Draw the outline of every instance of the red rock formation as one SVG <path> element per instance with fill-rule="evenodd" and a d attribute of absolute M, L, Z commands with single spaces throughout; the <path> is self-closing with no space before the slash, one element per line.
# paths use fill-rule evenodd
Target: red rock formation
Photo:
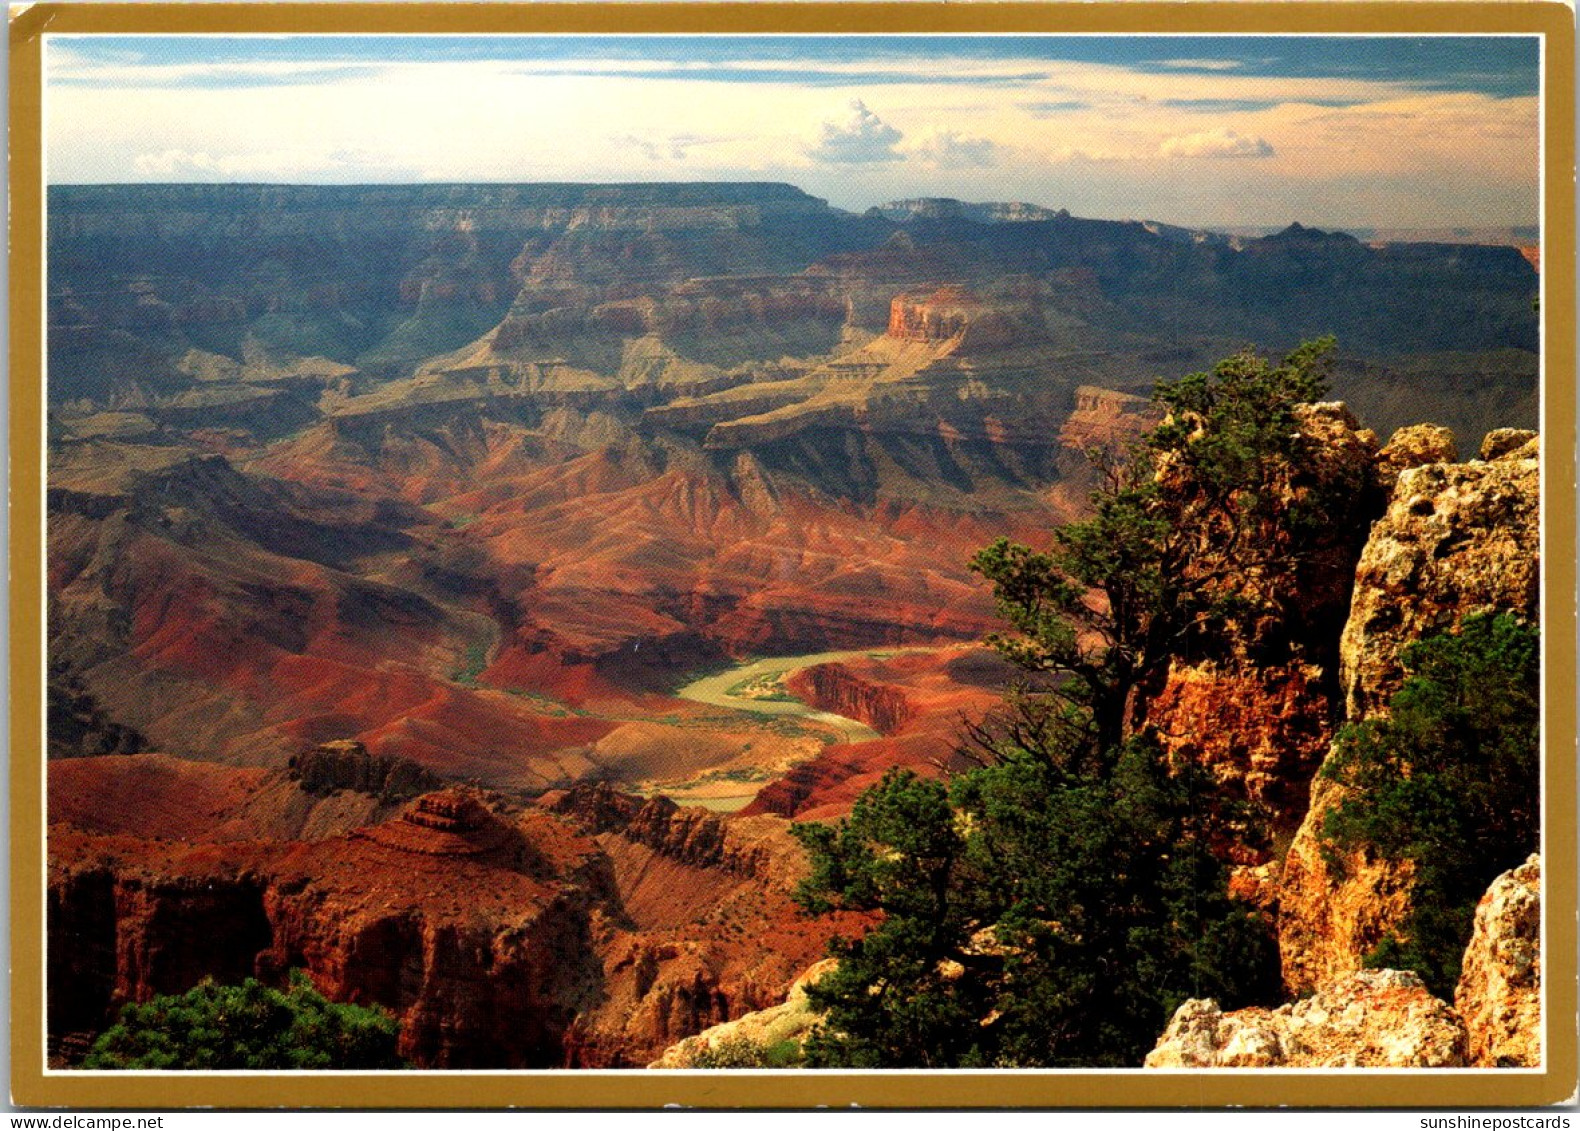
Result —
<path fill-rule="evenodd" d="M 619 832 L 622 837 L 682 863 L 697 867 L 717 867 L 742 875 L 757 875 L 764 865 L 765 849 L 730 833 L 730 826 L 718 817 L 698 808 L 683 808 L 666 797 L 643 799 L 619 792 L 606 782 L 543 794 L 538 803 L 555 812 L 566 814 L 594 833 Z"/>
<path fill-rule="evenodd" d="M 914 709 L 902 690 L 896 687 L 879 685 L 863 680 L 842 663 L 824 663 L 802 669 L 792 674 L 786 683 L 787 689 L 812 707 L 862 721 L 882 735 L 891 735 L 899 731 L 914 714 Z"/>
<path fill-rule="evenodd" d="M 983 313 L 986 308 L 981 299 L 961 287 L 951 286 L 920 295 L 900 295 L 893 300 L 887 333 L 890 337 L 923 342 L 940 342 L 961 334 L 973 318 Z"/>
<path fill-rule="evenodd" d="M 443 783 L 439 778 L 414 763 L 397 758 L 372 756 L 362 743 L 351 740 L 335 740 L 293 756 L 288 763 L 288 773 L 308 794 L 323 795 L 347 790 L 376 796 L 383 801 L 396 801 L 439 789 Z"/>
<path fill-rule="evenodd" d="M 370 828 L 361 834 L 380 844 L 406 852 L 443 857 L 479 856 L 494 851 L 510 838 L 508 829 L 491 815 L 476 798 L 463 791 L 446 789 L 417 798 L 395 819 Z"/>
<path fill-rule="evenodd" d="M 1298 663 L 1263 667 L 1248 665 L 1222 666 L 1211 663 L 1173 666 L 1161 691 L 1153 698 L 1147 715 L 1163 746 L 1175 758 L 1187 759 L 1207 769 L 1227 795 L 1257 804 L 1270 832 L 1290 834 L 1306 811 L 1309 781 L 1326 752 L 1332 735 L 1332 708 L 1320 667 Z M 1244 863 L 1264 863 L 1269 857 L 1270 845 L 1263 844 Z"/>
<path fill-rule="evenodd" d="M 228 982 L 254 975 L 277 982 L 289 968 L 302 967 L 334 999 L 383 1004 L 402 1018 L 401 1051 L 419 1065 L 434 1067 L 640 1064 L 683 1036 L 779 1000 L 797 973 L 822 953 L 831 931 L 859 929 L 858 919 L 812 920 L 798 916 L 787 898 L 804 865 L 781 820 L 766 817 L 725 823 L 705 814 L 589 788 L 519 811 L 475 791 L 449 789 L 421 796 L 397 817 L 348 835 L 311 842 L 262 841 L 215 844 L 85 835 L 59 823 L 50 829 L 50 1033 L 95 1032 L 115 1003 L 183 990 L 205 976 Z"/>
<path fill-rule="evenodd" d="M 1098 450 L 1120 451 L 1129 443 L 1160 422 L 1162 414 L 1149 398 L 1091 385 L 1081 385 L 1075 388 L 1075 407 L 1060 428 L 1058 436 L 1060 445 L 1075 452 Z"/>

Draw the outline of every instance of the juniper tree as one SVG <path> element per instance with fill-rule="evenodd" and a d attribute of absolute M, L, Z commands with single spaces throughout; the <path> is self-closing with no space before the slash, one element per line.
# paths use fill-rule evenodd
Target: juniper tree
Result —
<path fill-rule="evenodd" d="M 992 638 L 999 650 L 1028 672 L 1050 678 L 1042 694 L 1021 694 L 1001 726 L 976 729 L 969 757 L 977 766 L 945 783 L 894 770 L 859 799 L 849 818 L 833 825 L 795 825 L 813 866 L 797 897 L 812 912 L 839 908 L 880 912 L 880 923 L 860 939 L 835 943 L 840 967 L 808 992 L 826 1021 L 806 1046 L 809 1063 L 881 1066 L 1137 1064 L 1185 996 L 1215 996 L 1230 1007 L 1277 993 L 1277 954 L 1260 913 L 1228 899 L 1226 868 L 1211 850 L 1218 807 L 1201 803 L 1209 786 L 1192 766 L 1171 766 L 1144 731 L 1145 693 L 1174 659 L 1232 626 L 1286 614 L 1305 552 L 1360 484 L 1306 473 L 1319 454 L 1300 428 L 1296 406 L 1324 392 L 1332 341 L 1303 344 L 1277 365 L 1246 351 L 1155 390 L 1164 419 L 1122 457 L 1105 459 L 1090 518 L 1054 530 L 1052 547 L 1042 552 L 1000 539 L 974 558 L 1012 631 Z"/>

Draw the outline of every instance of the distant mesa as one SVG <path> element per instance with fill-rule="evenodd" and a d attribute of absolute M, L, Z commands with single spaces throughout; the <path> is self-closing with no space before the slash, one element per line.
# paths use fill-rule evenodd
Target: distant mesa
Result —
<path fill-rule="evenodd" d="M 474 795 L 457 788 L 449 788 L 417 797 L 397 818 L 361 831 L 361 835 L 387 847 L 420 855 L 462 857 L 480 855 L 502 846 L 510 831 Z"/>
<path fill-rule="evenodd" d="M 1360 241 L 1354 236 L 1342 231 L 1327 231 L 1303 225 L 1298 222 L 1292 222 L 1287 228 L 1262 238 L 1262 242 L 1266 244 L 1287 243 L 1360 245 Z"/>
<path fill-rule="evenodd" d="M 1004 202 L 970 203 L 951 198 L 929 198 L 899 200 L 875 206 L 869 213 L 896 221 L 921 220 L 963 220 L 980 223 L 1026 223 L 1070 218 L 1070 213 L 1065 209 L 1054 210 L 1024 202 Z"/>
<path fill-rule="evenodd" d="M 1157 405 L 1148 398 L 1116 390 L 1090 385 L 1079 385 L 1075 390 L 1075 408 L 1060 428 L 1059 439 L 1061 446 L 1080 453 L 1093 449 L 1119 448 L 1139 438 L 1141 434 L 1158 423 L 1162 414 Z"/>
<path fill-rule="evenodd" d="M 887 336 L 897 340 L 930 343 L 940 343 L 958 339 L 961 347 L 979 349 L 1002 348 L 1012 344 L 1021 336 L 1015 323 L 1009 316 L 964 287 L 948 285 L 926 292 L 901 294 L 892 299 Z"/>

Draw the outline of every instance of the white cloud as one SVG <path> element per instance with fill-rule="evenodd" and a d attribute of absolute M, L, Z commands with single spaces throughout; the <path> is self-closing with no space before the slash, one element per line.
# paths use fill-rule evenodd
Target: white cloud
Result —
<path fill-rule="evenodd" d="M 643 137 L 633 134 L 626 134 L 612 139 L 617 144 L 637 150 L 650 162 L 685 161 L 693 148 L 718 145 L 733 140 L 728 137 L 691 134 L 674 134 L 662 137 Z"/>
<path fill-rule="evenodd" d="M 1167 68 L 1187 70 L 1228 71 L 1239 69 L 1244 65 L 1242 61 L 1227 59 L 1196 59 L 1183 58 L 1160 61 L 1157 65 Z"/>
<path fill-rule="evenodd" d="M 1159 148 L 1159 155 L 1167 157 L 1192 158 L 1263 158 L 1275 156 L 1274 148 L 1263 138 L 1244 136 L 1228 128 L 1219 128 L 1213 130 L 1172 137 L 1165 140 Z"/>
<path fill-rule="evenodd" d="M 1134 154 L 1098 147 L 1061 146 L 1048 151 L 1045 155 L 1047 159 L 1056 163 L 1109 163 L 1129 161 L 1136 159 Z"/>
<path fill-rule="evenodd" d="M 219 155 L 175 149 L 136 155 L 133 165 L 139 176 L 152 179 L 200 178 L 205 179 L 257 178 L 275 180 L 305 175 L 328 173 L 353 167 L 359 163 L 330 155 L 301 150 L 277 150 Z"/>
<path fill-rule="evenodd" d="M 858 98 L 849 103 L 851 113 L 843 123 L 825 121 L 820 128 L 819 139 L 809 152 L 814 160 L 833 163 L 869 163 L 895 161 L 902 157 L 894 148 L 903 137 L 902 132 L 885 123 Z"/>
<path fill-rule="evenodd" d="M 931 167 L 941 169 L 972 167 L 990 167 L 997 163 L 999 147 L 990 139 L 963 135 L 951 130 L 942 130 L 931 133 L 910 151 Z"/>

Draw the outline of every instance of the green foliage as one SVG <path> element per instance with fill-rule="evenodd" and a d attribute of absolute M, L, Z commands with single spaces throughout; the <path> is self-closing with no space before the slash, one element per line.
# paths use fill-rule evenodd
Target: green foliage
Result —
<path fill-rule="evenodd" d="M 1539 633 L 1510 614 L 1467 616 L 1458 632 L 1428 637 L 1406 648 L 1401 658 L 1410 676 L 1390 699 L 1388 714 L 1345 727 L 1323 773 L 1353 790 L 1352 795 L 1328 814 L 1323 829 L 1330 860 L 1338 863 L 1337 850 L 1368 846 L 1387 857 L 1416 863 L 1415 911 L 1369 959 L 1369 963 L 1415 970 L 1438 995 L 1451 998 L 1479 898 L 1494 877 L 1524 860 L 1537 847 L 1540 824 Z"/>
<path fill-rule="evenodd" d="M 745 1037 L 732 1037 L 691 1056 L 688 1068 L 703 1069 L 773 1068 L 779 1069 L 799 1067 L 802 1063 L 800 1044 L 793 1039 L 778 1041 L 768 1045 L 758 1044 Z"/>
<path fill-rule="evenodd" d="M 181 995 L 161 995 L 146 1003 L 124 1005 L 115 1024 L 98 1037 L 82 1066 L 91 1069 L 246 1069 L 269 1070 L 308 1069 L 387 1069 L 405 1066 L 396 1053 L 399 1022 L 384 1010 L 330 1002 L 315 990 L 303 972 L 294 970 L 284 993 L 249 978 L 239 986 L 221 986 L 207 981 Z"/>
<path fill-rule="evenodd" d="M 1276 365 L 1248 350 L 1221 361 L 1213 371 L 1158 384 L 1153 397 L 1168 415 L 1123 458 L 1098 457 L 1104 481 L 1092 497 L 1093 517 L 1055 530 L 1052 549 L 1042 553 L 1001 539 L 977 554 L 971 566 L 993 584 L 998 611 L 1015 632 L 989 639 L 1005 656 L 1028 671 L 1058 676 L 1064 696 L 1088 710 L 1102 746 L 1113 746 L 1141 723 L 1145 700 L 1136 691 L 1160 675 L 1173 657 L 1188 653 L 1230 621 L 1291 612 L 1303 559 L 1362 485 L 1310 475 L 1314 449 L 1296 425 L 1295 406 L 1323 394 L 1334 342 L 1326 339 L 1304 344 Z"/>
<path fill-rule="evenodd" d="M 463 665 L 451 674 L 451 681 L 460 686 L 471 689 L 480 687 L 479 678 L 488 665 L 488 645 L 482 642 L 474 642 L 468 645 Z"/>
<path fill-rule="evenodd" d="M 807 991 L 826 1019 L 804 1047 L 810 1065 L 864 1067 L 1119 1066 L 1139 1064 L 1174 1010 L 1188 996 L 1214 996 L 1233 1005 L 1272 997 L 1278 984 L 1276 952 L 1265 920 L 1227 898 L 1224 868 L 1208 850 L 1198 777 L 1168 772 L 1155 746 L 1131 741 L 1108 761 L 1083 757 L 1050 761 L 1024 754 L 958 776 L 948 785 L 892 770 L 838 825 L 794 825 L 814 867 L 797 896 L 805 908 L 882 911 L 882 922 L 859 940 L 836 944 L 840 965 Z"/>

